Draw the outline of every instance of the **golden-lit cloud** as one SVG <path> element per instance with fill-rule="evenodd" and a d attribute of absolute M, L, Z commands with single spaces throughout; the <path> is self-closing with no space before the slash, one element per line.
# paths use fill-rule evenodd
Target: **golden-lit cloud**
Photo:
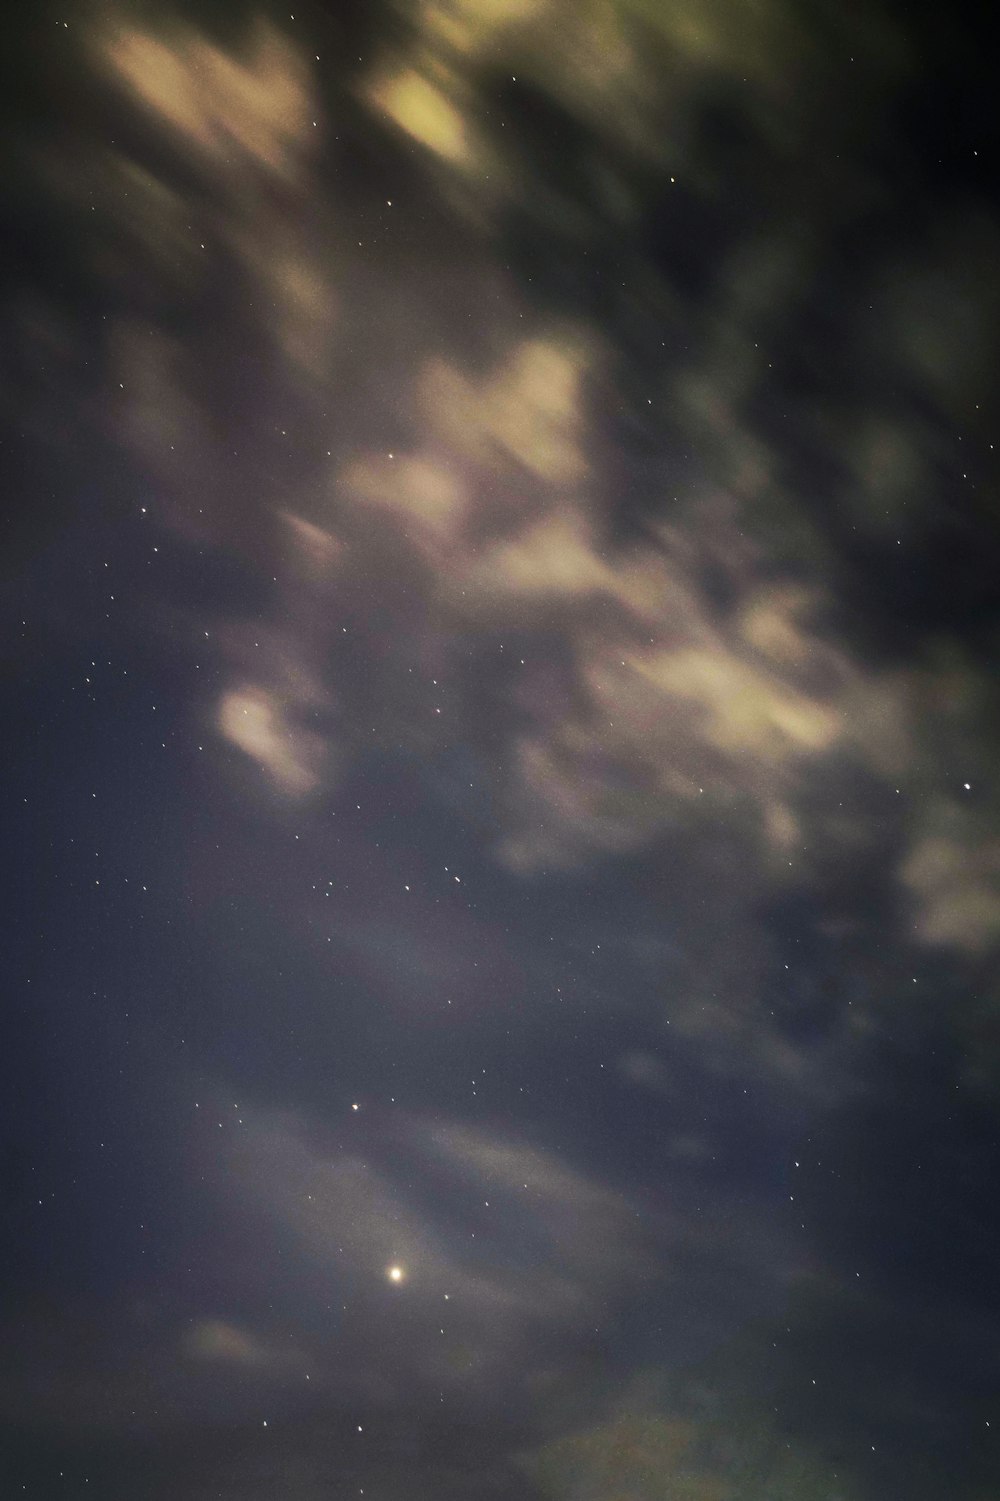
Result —
<path fill-rule="evenodd" d="M 792 811 L 807 763 L 855 740 L 848 710 L 866 676 L 859 667 L 802 623 L 811 603 L 800 590 L 753 591 L 752 574 L 745 577 L 749 598 L 743 614 L 723 626 L 683 560 L 652 546 L 614 570 L 586 544 L 586 527 L 561 520 L 536 526 L 524 541 L 504 547 L 479 566 L 488 597 L 505 590 L 511 607 L 546 600 L 566 604 L 564 625 L 579 667 L 577 707 L 519 740 L 518 761 L 530 797 L 525 832 L 504 847 L 517 865 L 579 859 L 587 847 L 619 849 L 644 840 L 682 805 L 704 797 L 712 807 L 739 799 L 757 808 L 761 829 L 780 851 L 798 838 L 798 823 Z M 550 803 L 553 819 L 545 819 L 544 803 Z"/>
<path fill-rule="evenodd" d="M 417 398 L 434 433 L 456 452 L 485 465 L 498 460 L 508 465 L 521 466 L 551 486 L 579 484 L 588 470 L 581 448 L 582 386 L 589 360 L 581 344 L 576 348 L 564 341 L 537 339 L 517 344 L 495 372 L 484 381 L 474 382 L 450 365 L 433 360 L 421 375 Z"/>
<path fill-rule="evenodd" d="M 679 701 L 695 706 L 703 720 L 703 740 L 726 756 L 748 756 L 769 764 L 778 764 L 790 755 L 826 750 L 838 736 L 840 725 L 836 711 L 816 699 L 796 693 L 750 663 L 724 652 L 693 649 L 679 652 L 666 651 L 631 663 L 651 700 Z"/>
<path fill-rule="evenodd" d="M 301 147 L 312 129 L 308 75 L 301 54 L 267 23 L 257 23 L 242 56 L 234 56 L 200 37 L 196 31 L 174 29 L 170 40 L 126 23 L 112 26 L 98 36 L 98 57 L 138 102 L 199 155 L 226 172 L 252 162 L 289 181 L 297 177 Z"/>
<path fill-rule="evenodd" d="M 163 316 L 126 315 L 115 333 L 114 424 L 161 481 L 174 521 L 189 538 L 213 537 L 225 552 L 249 539 L 272 586 L 274 619 L 223 632 L 227 679 L 213 715 L 217 731 L 290 799 L 321 793 L 372 727 L 328 662 L 344 608 L 377 601 L 385 632 L 405 639 L 413 661 L 445 661 L 460 641 L 500 648 L 511 631 L 526 641 L 520 680 L 495 688 L 488 734 L 500 745 L 495 854 L 524 874 L 638 849 L 666 832 L 737 821 L 767 879 L 779 881 L 810 845 L 810 808 L 826 767 L 853 763 L 876 777 L 901 781 L 916 753 L 921 688 L 911 671 L 876 671 L 836 635 L 820 537 L 781 472 L 779 451 L 747 409 L 770 368 L 774 331 L 817 270 L 818 241 L 797 221 L 736 237 L 698 334 L 650 393 L 696 452 L 692 482 L 678 501 L 664 460 L 661 518 L 612 541 L 609 523 L 623 499 L 598 433 L 613 364 L 606 337 L 585 321 L 543 322 L 498 281 L 467 357 L 448 334 L 446 307 L 426 319 L 378 374 L 384 436 L 347 430 L 324 453 L 321 429 L 344 402 L 338 326 L 355 317 L 351 341 L 380 326 L 346 304 L 340 287 L 371 254 L 336 234 L 336 205 L 317 218 L 312 160 L 322 127 L 306 52 L 263 22 L 228 49 L 183 26 L 98 28 L 93 45 L 101 66 L 216 189 L 193 232 L 192 199 L 167 172 L 117 154 L 106 161 L 119 221 L 164 299 Z M 483 58 L 509 59 L 511 87 L 521 79 L 638 153 L 692 156 L 690 191 L 711 202 L 718 188 L 698 173 L 687 128 L 700 78 L 737 76 L 749 85 L 754 125 L 781 134 L 783 58 L 821 77 L 823 60 L 801 44 L 798 19 L 778 0 L 750 18 L 727 1 L 707 9 L 519 0 L 499 7 L 443 1 L 426 5 L 361 79 L 368 105 L 477 186 L 467 204 L 535 191 L 530 171 L 507 160 L 502 130 L 478 111 Z M 222 436 L 217 409 L 245 382 L 175 330 L 170 308 L 202 289 L 213 244 L 249 279 L 244 329 L 251 347 L 265 334 L 273 363 L 246 362 L 272 441 L 242 456 Z M 873 531 L 912 521 L 904 500 L 936 447 L 929 426 L 886 404 L 864 412 L 820 415 L 843 451 L 855 506 Z M 915 826 L 901 869 L 925 938 L 982 950 L 996 924 L 990 853 Z M 899 354 L 935 399 L 935 356 L 906 312 L 925 284 L 949 307 L 957 302 L 955 255 L 942 244 L 907 250 L 911 265 L 890 299 Z M 379 715 L 396 743 L 426 752 L 477 732 L 456 688 L 446 725 L 428 727 L 423 704 L 390 686 L 380 687 Z M 667 44 L 675 140 L 649 129 L 653 93 L 643 36 Z M 901 63 L 887 34 L 874 39 L 870 66 L 891 76 Z M 963 241 L 982 262 L 993 240 L 987 226 L 966 223 Z M 667 332 L 684 311 L 661 287 L 654 300 Z M 484 253 L 471 285 L 492 262 L 487 219 L 471 216 Z M 836 826 L 856 844 L 865 826 L 845 807 Z M 325 473 L 296 468 L 295 458 L 313 443 Z M 334 748 L 325 712 L 344 700 Z M 949 369 L 966 358 L 957 332 L 948 344 Z M 374 333 L 363 365 L 381 360 L 382 334 Z"/>
<path fill-rule="evenodd" d="M 915 905 L 917 930 L 921 938 L 930 944 L 954 947 L 974 956 L 994 950 L 1000 940 L 1000 839 L 986 831 L 957 805 L 958 789 L 952 800 L 936 799 L 922 821 L 922 828 L 905 857 L 899 874 Z"/>
<path fill-rule="evenodd" d="M 466 165 L 470 161 L 472 150 L 468 129 L 459 108 L 448 98 L 444 88 L 413 68 L 406 68 L 371 85 L 369 96 L 372 105 L 386 114 L 404 131 L 429 150 L 453 164 Z"/>
<path fill-rule="evenodd" d="M 288 366 L 318 380 L 328 371 L 337 302 L 327 266 L 312 244 L 300 217 L 310 185 L 310 162 L 320 134 L 319 108 L 308 66 L 300 51 L 269 25 L 260 21 L 237 53 L 229 53 L 202 38 L 197 31 L 173 26 L 160 35 L 125 24 L 97 33 L 95 49 L 101 68 L 143 108 L 168 139 L 185 151 L 193 167 L 211 178 L 212 198 L 185 204 L 148 170 L 126 162 L 117 169 L 133 180 L 113 206 L 169 283 L 178 283 L 178 264 L 184 271 L 181 285 L 191 290 L 204 279 L 222 249 L 258 287 L 256 318 L 268 327 Z"/>
<path fill-rule="evenodd" d="M 415 551 L 439 568 L 445 565 L 450 553 L 461 545 L 465 526 L 470 514 L 469 495 L 460 473 L 444 461 L 422 456 L 393 455 L 358 461 L 347 469 L 342 480 L 345 492 L 360 505 L 382 511 L 387 519 L 393 519 Z"/>
<path fill-rule="evenodd" d="M 292 724 L 284 707 L 275 695 L 259 687 L 248 686 L 226 692 L 218 708 L 218 728 L 223 737 L 241 750 L 264 770 L 278 789 L 292 797 L 303 797 L 320 785 L 324 772 L 328 772 L 329 749 L 323 738 L 311 731 Z"/>
<path fill-rule="evenodd" d="M 580 510 L 568 506 L 546 515 L 509 540 L 500 541 L 481 561 L 473 561 L 472 571 L 465 576 L 472 602 L 471 608 L 488 618 L 492 611 L 509 618 L 512 608 L 529 611 L 538 606 L 545 612 L 555 601 L 570 601 L 592 596 L 612 596 L 618 593 L 615 571 L 599 558 L 594 548 L 591 523 Z"/>

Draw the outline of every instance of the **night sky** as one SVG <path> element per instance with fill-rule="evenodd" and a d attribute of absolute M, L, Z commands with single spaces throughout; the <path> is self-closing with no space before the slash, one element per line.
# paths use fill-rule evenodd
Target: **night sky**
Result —
<path fill-rule="evenodd" d="M 1000 1493 L 1000 544 L 1000 216 L 994 71 L 985 22 L 938 5 L 776 0 L 367 0 L 325 5 L 42 3 L 7 18 L 0 90 L 0 664 L 3 1035 L 0 1044 L 0 1501 L 911 1501 L 988 1501 Z"/>

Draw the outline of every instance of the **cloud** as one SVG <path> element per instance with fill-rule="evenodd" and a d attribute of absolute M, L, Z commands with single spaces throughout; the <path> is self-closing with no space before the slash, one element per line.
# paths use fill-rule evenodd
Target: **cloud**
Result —
<path fill-rule="evenodd" d="M 323 1287 L 331 1273 L 369 1290 L 361 1293 L 370 1317 L 380 1322 L 392 1312 L 372 1301 L 385 1285 L 387 1268 L 398 1265 L 405 1271 L 399 1294 L 424 1310 L 438 1309 L 444 1322 L 476 1329 L 481 1359 L 495 1366 L 546 1326 L 571 1326 L 606 1297 L 654 1274 L 655 1262 L 626 1197 L 575 1172 L 547 1151 L 459 1124 L 442 1126 L 394 1115 L 374 1130 L 352 1111 L 351 1127 L 365 1145 L 356 1150 L 324 1151 L 307 1119 L 293 1114 L 254 1117 L 244 1109 L 245 1128 L 215 1160 L 252 1208 L 262 1212 L 282 1234 L 292 1231 L 304 1259 L 306 1287 Z M 418 1348 L 397 1351 L 399 1361 L 421 1364 L 429 1355 L 423 1340 Z M 437 1183 L 433 1201 L 425 1201 L 419 1185 L 429 1179 Z M 431 1345 L 429 1357 L 436 1372 L 440 1364 Z"/>
<path fill-rule="evenodd" d="M 428 417 L 432 431 L 454 451 L 488 467 L 498 459 L 516 469 L 521 466 L 550 486 L 579 485 L 588 471 L 581 449 L 582 387 L 588 360 L 580 340 L 575 348 L 566 340 L 537 338 L 515 344 L 493 375 L 483 382 L 474 382 L 447 364 L 432 359 L 420 376 L 417 399 Z"/>
<path fill-rule="evenodd" d="M 755 1411 L 751 1417 L 744 1411 L 728 1415 L 728 1422 L 715 1414 L 694 1419 L 682 1412 L 638 1413 L 626 1410 L 591 1428 L 555 1438 L 521 1459 L 523 1470 L 552 1501 L 597 1501 L 604 1496 L 637 1496 L 649 1501 L 680 1497 L 687 1501 L 734 1501 L 745 1493 L 746 1476 L 751 1473 L 775 1501 L 793 1501 L 813 1493 L 846 1501 L 857 1493 L 821 1455 L 783 1441 L 770 1413 Z"/>
<path fill-rule="evenodd" d="M 308 76 L 301 53 L 268 24 L 259 22 L 249 36 L 242 56 L 234 56 L 201 38 L 195 31 L 174 28 L 170 40 L 121 21 L 97 32 L 95 53 L 108 72 L 146 109 L 198 157 L 226 174 L 243 165 L 261 165 L 277 177 L 294 182 L 299 172 L 301 147 L 309 137 L 312 121 Z"/>
<path fill-rule="evenodd" d="M 218 708 L 218 729 L 223 736 L 261 766 L 280 790 L 295 798 L 306 796 L 329 778 L 329 745 L 321 735 L 290 724 L 285 708 L 273 694 L 262 688 L 248 686 L 227 691 Z"/>
<path fill-rule="evenodd" d="M 123 318 L 115 342 L 120 388 L 113 409 L 146 465 L 158 475 L 173 522 L 192 540 L 210 536 L 224 552 L 242 551 L 273 586 L 264 620 L 218 630 L 226 681 L 213 714 L 217 730 L 290 799 L 323 794 L 372 733 L 370 690 L 379 683 L 377 713 L 393 743 L 430 757 L 455 736 L 500 747 L 496 857 L 521 874 L 642 848 L 674 825 L 741 813 L 773 879 L 804 839 L 804 809 L 819 765 L 850 754 L 880 765 L 899 753 L 899 713 L 868 713 L 882 686 L 825 628 L 826 592 L 790 568 L 765 581 L 766 550 L 750 526 L 750 507 L 770 472 L 771 449 L 748 425 L 739 394 L 764 368 L 752 335 L 782 300 L 784 286 L 760 280 L 761 257 L 736 256 L 723 280 L 703 359 L 674 370 L 671 395 L 683 424 L 739 434 L 728 469 L 735 491 L 699 486 L 670 516 L 619 544 L 608 537 L 616 496 L 598 434 L 598 402 L 612 370 L 610 350 L 586 320 L 523 322 L 508 288 L 484 313 L 481 353 L 445 354 L 443 316 L 379 376 L 392 384 L 372 437 L 352 418 L 334 449 L 299 465 L 297 456 L 344 398 L 334 372 L 340 350 L 357 341 L 338 281 L 354 277 L 347 238 L 329 212 L 330 238 L 312 232 L 313 85 L 304 55 L 276 31 L 260 25 L 228 52 L 183 28 L 98 30 L 95 53 L 132 99 L 214 184 L 208 235 L 260 292 L 243 300 L 232 347 L 250 352 L 264 335 L 273 354 L 260 390 L 226 436 L 218 408 L 243 400 L 233 362 L 140 317 Z M 459 155 L 447 70 L 518 34 L 530 55 L 567 21 L 562 7 L 545 3 L 511 16 L 434 8 L 421 18 L 426 45 L 395 112 L 430 121 Z M 632 105 L 646 110 L 642 62 L 631 47 L 631 22 L 600 6 L 573 20 L 576 67 L 547 74 L 547 86 L 583 111 L 603 89 L 633 88 Z M 123 164 L 132 184 L 126 214 L 153 245 L 164 222 L 183 235 L 186 200 L 165 169 Z M 455 698 L 440 728 L 381 671 L 385 657 L 405 652 L 414 660 L 440 660 Z M 468 648 L 496 653 L 516 631 L 525 668 L 517 687 L 497 672 L 478 684 L 476 714 L 450 663 Z M 735 67 L 714 22 L 696 34 L 679 18 L 673 35 L 682 69 Z M 353 616 L 353 677 L 332 665 L 348 608 Z M 280 633 L 282 648 L 262 665 L 257 643 Z M 790 22 L 779 6 L 761 24 L 780 33 Z M 183 274 L 198 286 L 200 249 Z M 375 310 L 369 345 L 385 342 Z M 719 411 L 720 371 L 730 371 Z"/>
<path fill-rule="evenodd" d="M 857 792 L 877 781 L 919 792 L 948 757 L 930 744 L 921 641 L 888 669 L 852 621 L 851 570 L 789 456 L 797 441 L 844 461 L 833 488 L 871 536 L 884 530 L 927 454 L 942 459 L 940 369 L 965 371 L 960 248 L 987 263 L 992 230 L 968 216 L 917 237 L 897 255 L 907 274 L 892 293 L 888 360 L 922 391 L 920 414 L 908 400 L 785 402 L 780 433 L 760 416 L 789 324 L 822 281 L 825 225 L 850 219 L 873 185 L 848 149 L 828 203 L 759 226 L 734 220 L 701 299 L 686 297 L 638 251 L 622 272 L 656 337 L 623 319 L 544 315 L 514 287 L 490 211 L 502 197 L 532 213 L 546 165 L 482 111 L 482 59 L 511 56 L 511 73 L 594 130 L 583 137 L 575 235 L 596 258 L 603 241 L 586 212 L 611 194 L 634 229 L 651 209 L 636 163 L 670 151 L 688 209 L 719 202 L 728 169 L 700 145 L 706 79 L 749 78 L 755 149 L 779 170 L 795 118 L 821 134 L 855 127 L 826 117 L 802 89 L 784 98 L 782 56 L 822 82 L 827 65 L 780 3 L 749 24 L 724 4 L 694 26 L 686 8 L 651 20 L 619 6 L 430 7 L 372 63 L 361 93 L 467 180 L 469 218 L 420 158 L 413 167 L 438 231 L 446 224 L 456 245 L 441 295 L 423 252 L 398 254 L 387 204 L 377 233 L 359 232 L 313 166 L 323 126 L 309 56 L 275 28 L 251 27 L 228 49 L 183 26 L 97 28 L 92 54 L 167 150 L 74 148 L 71 168 L 49 179 L 84 207 L 92 187 L 116 229 L 95 239 L 96 274 L 122 287 L 105 426 L 144 466 L 159 519 L 245 569 L 252 606 L 241 619 L 184 622 L 195 640 L 209 623 L 221 687 L 205 713 L 236 765 L 290 805 L 331 796 L 373 743 L 420 764 L 431 788 L 447 756 L 462 753 L 481 780 L 494 859 L 517 880 L 648 852 L 695 867 L 710 844 L 727 865 L 704 900 L 745 938 L 765 900 L 802 878 L 825 880 L 837 847 L 855 856 L 887 837 Z M 985 834 L 909 821 L 896 860 L 921 938 L 978 955 L 992 944 L 997 920 L 991 811 Z M 741 977 L 698 937 L 699 968 L 684 977 L 692 1005 L 670 1004 L 673 1026 L 718 1069 L 746 1048 L 763 1074 L 820 1090 L 819 1072 L 859 1044 L 854 1021 L 829 1052 L 784 1042 L 747 1000 L 767 965 L 755 960 Z M 404 972 L 392 934 L 358 920 L 353 945 L 388 988 Z M 837 348 L 802 355 L 817 380 L 870 346 L 869 322 L 848 320 Z M 407 940 L 410 980 L 457 973 L 436 930 Z M 943 366 L 908 314 L 925 285 L 948 312 Z M 636 40 L 649 24 L 668 40 L 672 84 L 658 85 Z M 858 87 L 897 77 L 901 59 L 880 36 Z M 923 493 L 906 512 L 915 530 L 940 502 Z M 51 347 L 67 343 L 58 319 L 34 309 Z M 643 464 L 622 472 L 631 430 L 641 435 Z M 608 416 L 624 410 L 632 427 L 609 427 Z"/>
<path fill-rule="evenodd" d="M 407 68 L 379 80 L 370 86 L 369 99 L 375 107 L 382 110 L 407 133 L 437 155 L 454 164 L 464 165 L 469 162 L 472 151 L 467 126 L 458 108 L 448 99 L 444 90 L 414 68 Z"/>
<path fill-rule="evenodd" d="M 720 498 L 692 506 L 650 538 L 619 551 L 602 544 L 584 438 L 587 420 L 584 377 L 595 361 L 580 340 L 562 344 L 530 340 L 512 349 L 496 371 L 476 385 L 451 368 L 432 363 L 416 381 L 426 424 L 426 449 L 356 463 L 345 473 L 343 495 L 354 507 L 381 508 L 396 520 L 398 548 L 413 551 L 427 570 L 427 605 L 440 600 L 453 631 L 500 637 L 512 627 L 537 632 L 551 662 L 553 642 L 562 645 L 563 690 L 553 694 L 551 680 L 533 696 L 534 660 L 517 695 L 517 714 L 497 703 L 498 724 L 512 739 L 506 804 L 514 825 L 499 842 L 500 857 L 519 870 L 577 863 L 595 851 L 617 852 L 643 844 L 684 807 L 708 794 L 708 807 L 736 799 L 755 806 L 764 840 L 780 855 L 801 840 L 796 809 L 811 763 L 842 749 L 880 763 L 897 756 L 901 731 L 896 700 L 882 691 L 877 720 L 867 710 L 880 687 L 870 673 L 812 624 L 827 604 L 820 590 L 787 580 L 760 586 L 760 550 L 745 536 L 740 505 Z M 711 571 L 726 574 L 740 606 L 723 619 L 703 580 Z"/>
<path fill-rule="evenodd" d="M 200 1274 L 211 1281 L 226 1269 L 228 1296 L 248 1311 L 241 1319 L 207 1320 L 197 1337 L 202 1352 L 237 1366 L 271 1345 L 266 1331 L 276 1297 L 314 1376 L 341 1398 L 397 1404 L 413 1392 L 443 1393 L 464 1410 L 522 1400 L 526 1382 L 546 1390 L 587 1361 L 641 1298 L 664 1320 L 664 1358 L 683 1358 L 738 1326 L 748 1307 L 774 1308 L 802 1275 L 812 1253 L 801 1228 L 775 1219 L 772 1202 L 722 1173 L 708 1198 L 692 1180 L 691 1163 L 716 1163 L 711 1131 L 665 1130 L 657 1191 L 637 1199 L 606 1175 L 582 1168 L 564 1153 L 507 1129 L 412 1113 L 361 1098 L 359 1109 L 266 1111 L 242 1101 L 239 1112 L 198 1109 L 193 1164 L 216 1199 L 221 1222 L 216 1244 L 205 1248 Z M 678 1094 L 674 1118 L 683 1120 L 685 1104 Z"/>
<path fill-rule="evenodd" d="M 644 1276 L 654 1276 L 655 1261 L 635 1226 L 635 1211 L 624 1195 L 575 1172 L 554 1155 L 529 1145 L 480 1132 L 463 1124 L 433 1128 L 429 1134 L 429 1148 L 476 1185 L 476 1191 L 492 1197 L 501 1215 L 512 1212 L 520 1218 L 523 1194 L 528 1196 L 529 1239 L 559 1268 L 564 1293 L 569 1294 L 569 1304 L 590 1303 L 604 1290 L 618 1290 Z M 549 1302 L 553 1286 L 542 1287 L 537 1307 L 555 1311 L 559 1304 Z"/>
<path fill-rule="evenodd" d="M 901 864 L 900 877 L 915 903 L 917 932 L 927 944 L 953 947 L 971 956 L 980 956 L 994 949 L 1000 939 L 1000 839 L 983 832 L 981 825 L 956 804 L 958 799 L 935 798 L 922 820 L 922 828 Z"/>
<path fill-rule="evenodd" d="M 126 1435 L 133 1441 L 154 1435 L 186 1433 L 191 1442 L 218 1422 L 239 1424 L 255 1418 L 264 1397 L 286 1399 L 325 1382 L 322 1353 L 305 1331 L 285 1328 L 273 1335 L 274 1315 L 263 1305 L 242 1321 L 188 1313 L 190 1299 L 178 1296 L 169 1272 L 158 1279 L 153 1297 L 133 1296 L 126 1286 L 112 1302 L 54 1293 L 41 1304 L 25 1303 L 16 1326 L 4 1327 L 5 1344 L 18 1354 L 19 1383 L 2 1393 L 8 1422 L 30 1426 L 42 1420 L 69 1442 L 81 1435 L 99 1443 L 103 1434 Z M 188 1247 L 189 1260 L 201 1260 L 201 1252 Z"/>
<path fill-rule="evenodd" d="M 810 765 L 839 750 L 866 751 L 873 736 L 867 723 L 855 725 L 851 709 L 864 698 L 867 673 L 802 621 L 811 604 L 800 588 L 755 589 L 751 574 L 741 576 L 748 603 L 727 625 L 718 620 L 708 595 L 697 587 L 697 555 L 690 565 L 666 548 L 648 547 L 615 574 L 581 544 L 578 532 L 562 553 L 562 566 L 543 566 L 551 531 L 533 560 L 525 545 L 482 566 L 497 591 L 509 582 L 510 596 L 535 603 L 539 591 L 548 594 L 550 629 L 555 599 L 566 602 L 562 621 L 576 661 L 574 711 L 549 716 L 540 705 L 536 726 L 518 739 L 517 762 L 524 791 L 524 833 L 510 832 L 503 846 L 505 857 L 519 867 L 575 863 L 594 850 L 620 850 L 644 843 L 679 816 L 694 816 L 698 799 L 709 809 L 740 804 L 755 811 L 763 844 L 778 856 L 802 842 L 797 806 L 807 788 Z M 882 737 L 896 726 L 883 705 Z"/>
<path fill-rule="evenodd" d="M 95 31 L 92 51 L 100 69 L 133 99 L 202 181 L 187 190 L 186 199 L 148 168 L 116 157 L 114 170 L 130 179 L 126 192 L 109 202 L 109 211 L 141 239 L 147 261 L 156 267 L 162 290 L 181 284 L 189 297 L 202 289 L 224 255 L 247 281 L 247 302 L 255 308 L 254 319 L 274 341 L 290 371 L 314 381 L 328 375 L 338 306 L 327 261 L 318 249 L 323 234 L 315 212 L 307 225 L 305 211 L 312 186 L 311 161 L 320 133 L 320 111 L 306 58 L 276 29 L 261 20 L 245 34 L 242 45 L 233 54 L 207 42 L 195 30 L 173 25 L 158 33 L 122 23 Z M 157 380 L 153 409 L 177 410 L 179 393 L 194 384 L 190 350 L 171 347 L 144 322 L 127 351 L 131 375 L 145 385 Z M 169 442 L 164 428 L 156 430 L 160 451 L 183 452 L 203 461 L 209 435 L 191 445 L 200 425 L 186 406 Z M 164 371 L 164 350 L 169 349 L 173 372 Z"/>
<path fill-rule="evenodd" d="M 471 508 L 469 488 L 457 466 L 449 466 L 446 455 L 438 459 L 431 455 L 400 455 L 398 460 L 394 454 L 383 458 L 360 460 L 347 470 L 342 481 L 345 493 L 360 507 L 371 508 L 377 519 L 380 510 L 385 520 L 396 525 L 416 551 L 430 563 L 440 567 L 450 551 L 460 547 Z"/>
<path fill-rule="evenodd" d="M 31 1398 L 53 1418 L 128 1424 L 136 1386 L 165 1413 L 250 1412 L 253 1382 L 302 1375 L 302 1361 L 273 1337 L 269 1304 L 279 1300 L 310 1367 L 348 1400 L 523 1390 L 545 1371 L 567 1371 L 595 1328 L 677 1291 L 663 1336 L 744 1316 L 748 1296 L 786 1290 L 814 1253 L 805 1228 L 783 1224 L 742 1175 L 694 1205 L 684 1183 L 716 1171 L 712 1113 L 748 1096 L 770 1125 L 821 1113 L 859 1087 L 887 973 L 851 946 L 857 929 L 882 941 L 880 907 L 854 875 L 874 855 L 921 942 L 979 960 L 1000 937 L 997 807 L 939 793 L 989 745 L 990 705 L 949 709 L 942 674 L 928 684 L 924 622 L 888 649 L 885 620 L 921 590 L 876 548 L 922 537 L 951 506 L 976 514 L 953 441 L 989 427 L 971 413 L 988 372 L 989 320 L 975 315 L 997 248 L 992 226 L 947 223 L 840 284 L 828 253 L 869 218 L 881 168 L 848 164 L 870 116 L 853 94 L 850 121 L 829 107 L 835 73 L 785 5 L 469 4 L 423 5 L 359 85 L 380 128 L 388 120 L 423 153 L 378 130 L 376 158 L 420 207 L 401 235 L 375 183 L 332 190 L 312 165 L 323 125 L 306 52 L 264 25 L 227 50 L 180 26 L 100 30 L 95 55 L 146 124 L 153 151 L 76 145 L 46 180 L 100 227 L 87 241 L 110 324 L 104 396 L 88 371 L 80 418 L 132 453 L 159 523 L 220 569 L 230 619 L 182 618 L 214 694 L 206 713 L 251 808 L 334 811 L 341 778 L 375 752 L 419 779 L 429 823 L 455 761 L 477 779 L 476 856 L 504 896 L 598 891 L 635 950 L 653 933 L 647 956 L 575 988 L 624 1022 L 615 1086 L 663 1117 L 659 1203 L 639 1202 L 618 1181 L 514 1130 L 404 1111 L 349 1134 L 336 1110 L 246 1113 L 247 1130 L 199 1145 L 222 1233 L 207 1242 L 192 1322 L 122 1345 L 117 1376 L 100 1368 L 101 1335 L 45 1344 L 45 1313 L 32 1324 Z M 295 935 L 314 926 L 317 869 L 348 872 L 357 889 L 315 937 L 387 1007 L 440 1017 L 448 987 L 464 988 L 478 1018 L 552 977 L 517 926 L 502 940 L 487 895 L 474 919 L 423 899 L 401 916 L 386 894 L 397 854 L 374 851 L 368 835 L 337 850 L 315 817 L 293 857 L 256 844 L 274 922 Z M 581 1492 L 664 1468 L 676 1434 L 620 1420 L 561 1454 Z M 833 892 L 857 922 L 832 943 L 819 1001 L 806 992 L 815 954 L 785 972 L 777 934 L 802 934 Z M 516 101 L 520 81 L 566 126 L 579 192 L 552 186 Z M 70 363 L 83 347 L 54 308 L 32 301 L 18 316 L 33 368 Z M 516 288 L 504 267 L 540 223 L 541 286 Z M 870 31 L 856 93 L 880 89 L 898 64 Z M 731 82 L 748 104 L 736 147 L 720 105 Z M 675 235 L 697 272 L 697 296 L 673 285 Z M 323 997 L 315 1014 L 337 1044 L 337 1001 Z M 743 198 L 767 208 L 765 229 L 740 218 Z M 830 328 L 830 284 L 851 314 Z M 776 186 L 743 194 L 745 166 Z M 718 211 L 717 249 L 697 225 Z M 511 109 L 492 87 L 510 72 Z"/>
<path fill-rule="evenodd" d="M 265 1372 L 279 1377 L 299 1374 L 308 1368 L 310 1361 L 303 1353 L 269 1341 L 236 1324 L 219 1319 L 201 1319 L 182 1336 L 181 1345 L 183 1354 L 197 1361 L 254 1372 Z"/>

